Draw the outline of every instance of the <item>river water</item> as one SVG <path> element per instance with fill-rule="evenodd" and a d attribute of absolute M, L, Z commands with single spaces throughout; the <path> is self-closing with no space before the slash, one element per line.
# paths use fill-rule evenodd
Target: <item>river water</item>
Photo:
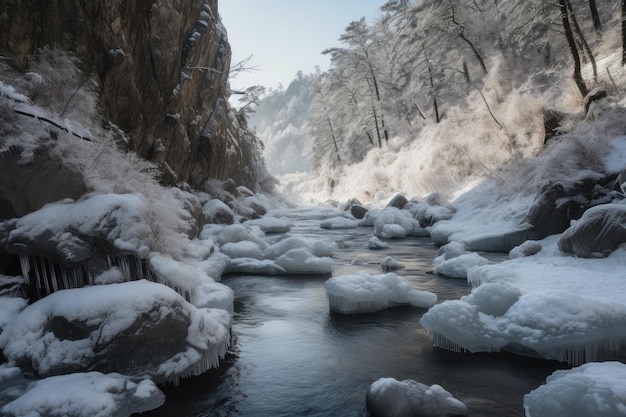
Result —
<path fill-rule="evenodd" d="M 370 384 L 379 378 L 411 379 L 428 384 L 439 384 L 468 406 L 472 416 L 524 416 L 522 396 L 542 384 L 547 376 L 560 367 L 559 363 L 504 354 L 462 354 L 449 352 L 433 347 L 430 335 L 418 323 L 425 310 L 413 308 L 397 308 L 365 315 L 337 315 L 329 312 L 323 284 L 330 276 L 288 276 L 274 277 L 247 275 L 224 277 L 222 281 L 233 289 L 236 295 L 232 350 L 220 368 L 186 381 L 177 388 L 165 388 L 167 403 L 158 410 L 144 414 L 151 417 L 257 417 L 351 417 L 366 416 L 365 394 Z M 349 274 L 361 270 L 371 273 L 383 273 L 380 264 L 386 256 L 392 256 L 402 267 L 396 273 L 413 283 L 416 288 L 437 293 L 439 301 L 459 298 L 470 291 L 465 280 L 447 279 L 431 273 L 432 262 L 437 250 L 428 238 L 410 238 L 392 241 L 389 249 L 375 251 L 367 249 L 367 242 L 373 234 L 372 228 L 325 230 L 319 227 L 321 219 L 331 214 L 300 209 L 281 213 L 291 218 L 295 225 L 289 234 L 308 240 L 337 240 L 343 247 L 333 255 L 336 263 L 333 276 Z M 491 259 L 503 259 L 497 255 Z"/>

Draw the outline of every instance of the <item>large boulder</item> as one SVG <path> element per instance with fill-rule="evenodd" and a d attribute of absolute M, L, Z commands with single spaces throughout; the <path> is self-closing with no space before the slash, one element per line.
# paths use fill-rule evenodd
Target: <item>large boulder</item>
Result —
<path fill-rule="evenodd" d="M 564 232 L 559 239 L 558 246 L 560 250 L 573 253 L 577 256 L 588 258 L 593 257 L 606 257 L 621 245 L 626 243 L 626 204 L 607 204 L 594 207 L 586 211 L 580 220 Z"/>
<path fill-rule="evenodd" d="M 8 325 L 0 336 L 0 345 L 6 358 L 21 368 L 43 377 L 86 371 L 115 372 L 127 375 L 151 375 L 156 382 L 178 382 L 180 378 L 199 374 L 216 365 L 225 354 L 230 342 L 230 317 L 225 310 L 196 309 L 174 291 L 165 286 L 143 280 L 118 284 L 114 284 L 59 291 L 27 307 Z"/>
<path fill-rule="evenodd" d="M 612 178 L 607 178 L 597 175 L 593 177 L 584 178 L 566 185 L 560 183 L 552 184 L 541 190 L 535 201 L 528 211 L 527 216 L 528 223 L 543 236 L 561 233 L 569 227 L 571 221 L 579 219 L 587 209 L 598 204 L 609 202 L 611 198 L 611 189 L 605 188 L 603 184 L 608 184 Z"/>

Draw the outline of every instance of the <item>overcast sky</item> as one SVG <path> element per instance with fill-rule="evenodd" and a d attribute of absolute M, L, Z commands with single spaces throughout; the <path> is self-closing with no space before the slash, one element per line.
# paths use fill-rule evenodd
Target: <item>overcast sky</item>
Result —
<path fill-rule="evenodd" d="M 387 1 L 383 0 L 221 0 L 219 4 L 219 13 L 228 32 L 228 37 L 233 53 L 232 64 L 238 62 L 247 57 L 253 55 L 250 65 L 257 66 L 259 70 L 238 74 L 231 82 L 232 89 L 240 89 L 254 85 L 276 88 L 281 82 L 285 89 L 300 69 L 306 74 L 312 73 L 317 64 L 323 70 L 327 69 L 329 64 L 328 57 L 321 55 L 321 51 L 327 48 L 339 45 L 338 39 L 348 24 L 365 16 L 371 23 L 379 14 L 379 8 Z"/>

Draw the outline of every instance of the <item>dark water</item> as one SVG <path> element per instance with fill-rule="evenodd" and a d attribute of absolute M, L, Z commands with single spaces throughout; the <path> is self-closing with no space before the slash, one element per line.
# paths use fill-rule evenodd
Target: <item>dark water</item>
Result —
<path fill-rule="evenodd" d="M 424 310 L 409 308 L 396 308 L 372 314 L 343 316 L 329 313 L 324 288 L 325 277 L 297 276 L 274 277 L 258 276 L 232 276 L 222 279 L 236 294 L 232 352 L 219 369 L 185 382 L 180 387 L 165 389 L 168 401 L 162 408 L 144 415 L 192 417 L 209 416 L 271 416 L 276 417 L 311 416 L 366 416 L 365 393 L 370 384 L 379 378 L 413 379 L 426 384 L 439 384 L 468 405 L 472 416 L 524 416 L 522 396 L 540 385 L 560 365 L 554 362 L 522 358 L 505 354 L 458 354 L 434 348 L 429 335 L 418 323 Z M 458 298 L 470 291 L 465 280 L 445 279 L 429 272 L 436 249 L 427 238 L 410 238 L 391 242 L 391 249 L 376 251 L 367 250 L 367 242 L 374 232 L 369 228 L 330 231 L 319 229 L 320 219 L 305 211 L 289 212 L 296 223 L 290 234 L 306 239 L 343 240 L 343 247 L 334 256 L 337 264 L 333 275 L 342 275 L 361 270 L 381 274 L 380 262 L 390 254 L 404 267 L 396 272 L 410 281 L 419 289 L 435 292 L 441 300 Z M 360 266 L 351 263 L 356 257 L 363 262 Z"/>

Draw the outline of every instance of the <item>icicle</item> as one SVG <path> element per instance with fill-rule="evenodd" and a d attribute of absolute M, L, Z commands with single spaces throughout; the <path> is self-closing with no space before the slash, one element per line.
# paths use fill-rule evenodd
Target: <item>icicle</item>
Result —
<path fill-rule="evenodd" d="M 29 273 L 31 268 L 30 266 L 29 257 L 24 255 L 20 255 L 19 257 L 22 274 L 28 281 L 29 277 Z"/>
<path fill-rule="evenodd" d="M 440 348 L 459 353 L 463 353 L 468 351 L 460 345 L 444 336 L 438 333 L 433 332 L 433 345 Z"/>

